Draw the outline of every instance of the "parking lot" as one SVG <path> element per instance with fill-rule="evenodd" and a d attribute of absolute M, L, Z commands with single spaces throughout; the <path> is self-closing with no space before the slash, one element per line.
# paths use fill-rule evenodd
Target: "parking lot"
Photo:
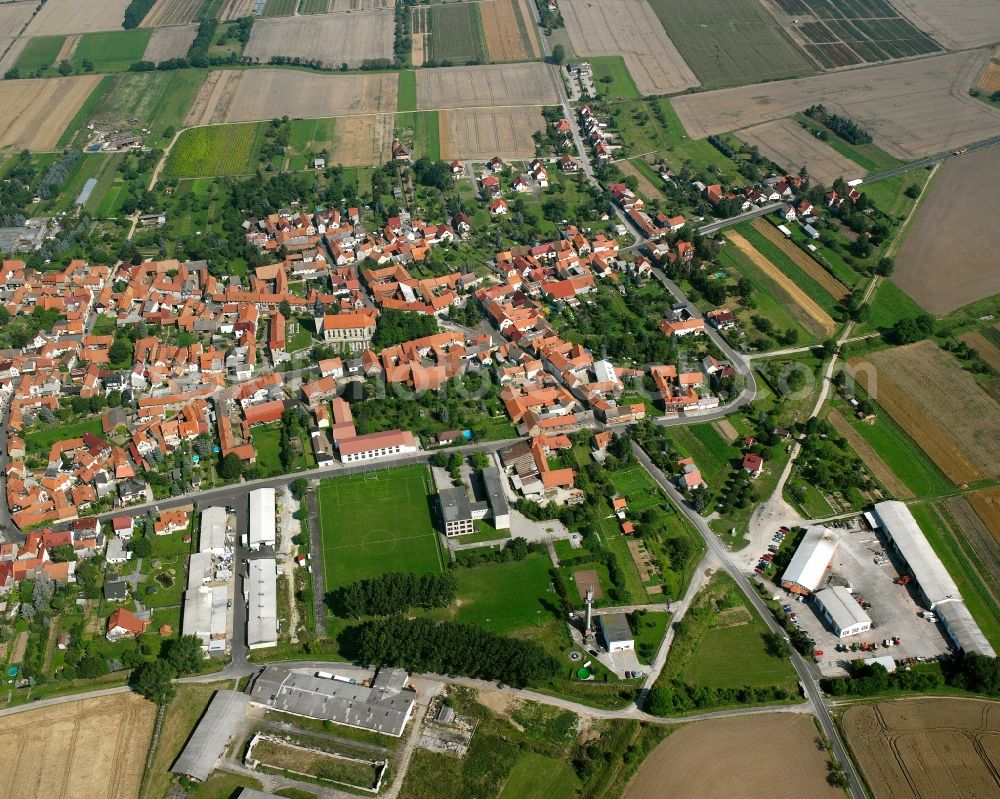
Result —
<path fill-rule="evenodd" d="M 938 623 L 927 622 L 917 614 L 925 610 L 916 601 L 913 587 L 896 585 L 893 581 L 901 574 L 897 563 L 893 561 L 879 536 L 854 521 L 837 530 L 843 533 L 831 564 L 818 590 L 832 583 L 849 586 L 855 597 L 871 604 L 866 610 L 872 621 L 872 629 L 868 632 L 842 639 L 832 632 L 819 613 L 816 603 L 809 599 L 799 598 L 779 587 L 774 592 L 782 595 L 795 613 L 802 629 L 815 639 L 815 649 L 824 653 L 816 658 L 823 676 L 839 676 L 844 674 L 846 664 L 853 660 L 886 655 L 898 661 L 910 658 L 933 658 L 949 649 L 950 645 Z M 876 651 L 838 652 L 837 646 L 863 642 L 878 643 Z M 881 644 L 886 638 L 900 638 L 900 645 L 886 648 Z M 884 564 L 875 564 L 876 557 L 885 555 Z"/>

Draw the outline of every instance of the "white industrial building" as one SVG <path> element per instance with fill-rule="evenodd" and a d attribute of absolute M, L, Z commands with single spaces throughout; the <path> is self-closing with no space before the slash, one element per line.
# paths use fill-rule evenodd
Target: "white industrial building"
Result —
<path fill-rule="evenodd" d="M 218 579 L 212 554 L 208 552 L 193 553 L 189 558 L 188 577 L 183 603 L 182 634 L 198 636 L 203 650 L 208 655 L 224 655 L 228 653 L 231 644 L 228 621 L 229 605 L 229 581 Z M 222 576 L 230 576 L 228 571 Z"/>
<path fill-rule="evenodd" d="M 246 588 L 248 614 L 247 619 L 247 644 L 250 649 L 268 648 L 277 645 L 278 637 L 277 629 L 278 625 L 276 595 L 277 564 L 274 558 L 248 560 L 249 574 L 245 584 Z"/>
<path fill-rule="evenodd" d="M 880 528 L 892 549 L 912 575 L 919 595 L 928 609 L 934 611 L 952 642 L 961 652 L 973 652 L 995 658 L 995 652 L 966 607 L 956 584 L 932 548 L 907 506 L 900 501 L 886 501 L 875 504 L 873 512 L 868 518 Z"/>
<path fill-rule="evenodd" d="M 634 637 L 624 613 L 611 613 L 599 616 L 597 620 L 601 637 L 605 647 L 609 653 L 619 652 L 629 650 L 634 650 Z"/>
<path fill-rule="evenodd" d="M 872 623 L 871 619 L 847 588 L 843 586 L 832 586 L 816 592 L 813 596 L 819 612 L 839 637 L 844 638 L 866 632 L 871 629 Z"/>
<path fill-rule="evenodd" d="M 819 586 L 833 557 L 840 539 L 840 534 L 829 528 L 819 525 L 814 525 L 809 527 L 782 576 L 781 581 L 782 586 L 793 593 L 810 594 Z"/>
<path fill-rule="evenodd" d="M 249 532 L 248 547 L 254 550 L 258 550 L 264 547 L 274 548 L 276 544 L 276 499 L 275 488 L 264 488 L 251 491 L 249 497 Z"/>
<path fill-rule="evenodd" d="M 199 551 L 203 553 L 210 553 L 217 556 L 223 555 L 226 548 L 226 535 L 227 513 L 224 507 L 213 506 L 203 509 L 201 517 Z"/>

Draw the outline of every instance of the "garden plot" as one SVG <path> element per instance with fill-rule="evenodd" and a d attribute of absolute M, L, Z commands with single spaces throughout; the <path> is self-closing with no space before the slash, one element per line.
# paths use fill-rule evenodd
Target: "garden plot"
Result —
<path fill-rule="evenodd" d="M 673 97 L 672 103 L 690 137 L 697 139 L 790 116 L 821 100 L 829 108 L 849 116 L 873 135 L 876 144 L 903 160 L 930 155 L 995 135 L 1000 128 L 1000 112 L 967 95 L 988 55 L 983 49 L 798 79 Z"/>
<path fill-rule="evenodd" d="M 797 173 L 802 166 L 807 167 L 810 178 L 829 187 L 839 176 L 849 180 L 858 176 L 859 168 L 857 164 L 812 134 L 792 119 L 781 119 L 737 131 L 736 135 L 749 145 L 757 147 L 761 154 L 791 173 Z"/>
<path fill-rule="evenodd" d="M 121 30 L 124 18 L 124 11 L 131 0 L 101 0 L 97 3 L 92 0 L 48 0 L 42 6 L 28 27 L 27 32 L 29 36 L 36 36 Z"/>
<path fill-rule="evenodd" d="M 563 0 L 560 7 L 574 51 L 581 56 L 622 56 L 630 74 L 643 95 L 670 94 L 699 85 L 699 81 L 666 33 L 649 3 L 644 0 L 608 0 L 599 3 L 594 0 Z"/>
<path fill-rule="evenodd" d="M 186 126 L 227 122 L 267 120 L 285 115 L 296 118 L 315 118 L 345 115 L 391 112 L 396 109 L 396 75 L 388 73 L 376 74 L 332 75 L 264 69 L 241 71 L 212 71 L 199 91 L 185 122 Z"/>
<path fill-rule="evenodd" d="M 100 75 L 89 75 L 41 80 L 10 80 L 0 82 L 0 108 L 7 109 L 0 117 L 0 148 L 11 146 L 39 151 L 55 149 L 62 134 L 81 106 L 102 79 Z"/>
<path fill-rule="evenodd" d="M 419 110 L 479 107 L 500 107 L 555 104 L 559 101 L 549 67 L 539 62 L 500 65 L 444 68 L 417 71 L 417 106 Z"/>
<path fill-rule="evenodd" d="M 440 128 L 445 131 L 441 144 L 442 159 L 451 160 L 485 160 L 496 155 L 504 159 L 516 159 L 529 158 L 535 156 L 535 143 L 531 135 L 545 127 L 540 107 L 524 107 L 500 110 L 453 110 L 440 112 L 443 119 Z"/>
<path fill-rule="evenodd" d="M 143 19 L 141 23 L 142 27 L 153 27 L 182 25 L 194 22 L 198 11 L 203 4 L 203 0 L 158 0 Z"/>
<path fill-rule="evenodd" d="M 155 63 L 171 59 L 185 57 L 197 33 L 198 26 L 194 24 L 157 28 L 153 33 L 147 45 L 143 56 L 143 60 Z"/>
<path fill-rule="evenodd" d="M 323 14 L 275 19 L 257 19 L 243 55 L 267 64 L 273 56 L 299 58 L 305 61 L 318 61 L 328 66 L 338 67 L 344 62 L 350 67 L 360 67 L 363 61 L 377 59 L 393 59 L 393 13 L 389 8 L 348 14 Z M 294 85 L 296 77 L 289 81 Z"/>

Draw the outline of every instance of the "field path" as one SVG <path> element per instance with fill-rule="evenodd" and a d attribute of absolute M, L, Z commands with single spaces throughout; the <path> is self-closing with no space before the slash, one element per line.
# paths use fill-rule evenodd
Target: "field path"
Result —
<path fill-rule="evenodd" d="M 914 494 L 895 474 L 869 443 L 857 432 L 846 418 L 838 411 L 834 410 L 827 416 L 828 420 L 837 432 L 848 440 L 849 444 L 882 484 L 896 499 L 903 500 L 912 499 Z"/>
<path fill-rule="evenodd" d="M 972 331 L 960 335 L 959 339 L 977 351 L 980 357 L 995 370 L 1000 372 L 1000 351 L 981 333 L 977 331 Z"/>
<path fill-rule="evenodd" d="M 788 294 L 794 304 L 798 306 L 814 324 L 809 327 L 821 335 L 828 336 L 836 329 L 836 324 L 830 315 L 800 288 L 741 235 L 733 231 L 727 231 L 725 236 L 742 252 L 769 278 Z"/>
<path fill-rule="evenodd" d="M 774 226 L 762 219 L 756 219 L 751 223 L 754 228 L 784 253 L 797 266 L 813 279 L 836 300 L 840 301 L 850 295 L 849 289 L 836 279 L 814 260 L 794 244 L 783 236 Z"/>

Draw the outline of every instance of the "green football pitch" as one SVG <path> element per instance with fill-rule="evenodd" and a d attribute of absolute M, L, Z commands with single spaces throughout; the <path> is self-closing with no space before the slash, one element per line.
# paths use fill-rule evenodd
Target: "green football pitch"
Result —
<path fill-rule="evenodd" d="M 361 475 L 323 481 L 318 492 L 319 521 L 322 538 L 322 557 L 327 591 L 363 579 L 394 571 L 406 571 L 418 574 L 443 571 L 443 561 L 431 514 L 432 486 L 429 471 L 423 465 L 381 471 Z"/>

